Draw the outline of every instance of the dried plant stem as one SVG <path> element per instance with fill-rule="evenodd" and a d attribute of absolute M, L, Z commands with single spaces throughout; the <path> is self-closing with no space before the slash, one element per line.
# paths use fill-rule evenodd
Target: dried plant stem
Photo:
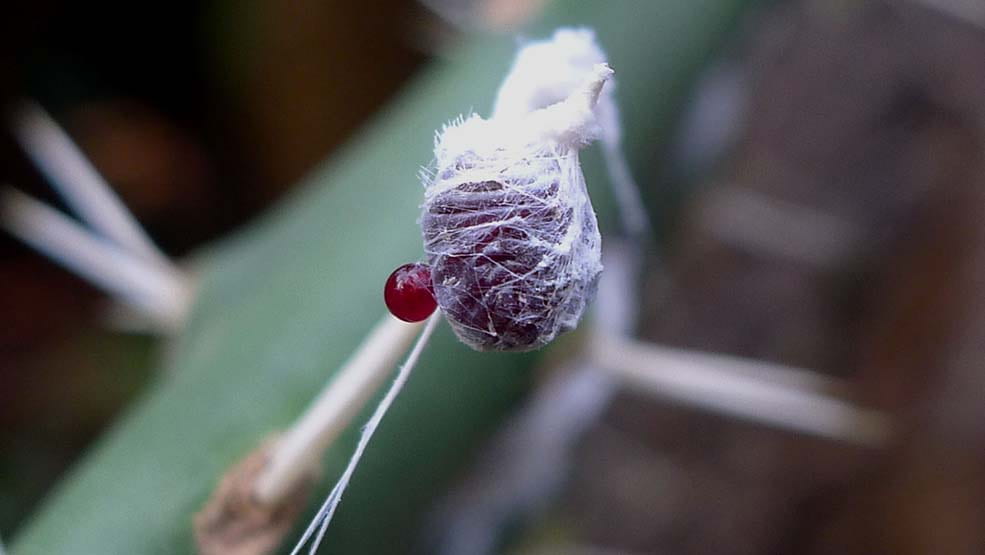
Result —
<path fill-rule="evenodd" d="M 183 274 L 136 256 L 93 234 L 58 211 L 10 187 L 5 187 L 0 192 L 0 225 L 29 245 L 149 316 L 162 328 L 168 330 L 176 329 L 184 319 L 190 302 L 190 286 Z"/>
<path fill-rule="evenodd" d="M 255 487 L 255 498 L 262 504 L 277 505 L 319 460 L 324 451 L 351 422 L 404 354 L 423 323 L 405 323 L 387 314 L 374 328 L 345 364 L 319 394 L 306 411 L 282 437 L 274 449 L 270 460 L 258 478 Z"/>
<path fill-rule="evenodd" d="M 593 362 L 635 388 L 706 409 L 779 427 L 824 437 L 873 446 L 881 445 L 891 432 L 888 417 L 879 411 L 861 408 L 829 393 L 845 388 L 838 381 L 804 371 L 727 356 L 705 354 L 650 345 L 626 339 L 600 335 L 595 338 L 591 352 Z"/>
<path fill-rule="evenodd" d="M 175 271 L 167 257 L 156 247 L 113 191 L 71 139 L 40 106 L 34 103 L 25 103 L 15 111 L 11 119 L 14 134 L 30 157 L 76 214 L 100 234 L 117 243 L 125 249 L 158 265 Z"/>
<path fill-rule="evenodd" d="M 602 140 L 602 151 L 610 180 L 610 185 L 619 210 L 624 231 L 633 239 L 640 240 L 650 231 L 651 226 L 641 197 L 621 148 L 619 144 Z"/>
<path fill-rule="evenodd" d="M 743 187 L 730 186 L 717 189 L 712 195 L 701 223 L 719 240 L 732 246 L 804 263 L 822 270 L 836 267 L 852 255 L 862 240 L 862 236 L 854 226 L 844 220 L 821 211 L 778 199 Z"/>
<path fill-rule="evenodd" d="M 344 472 L 292 551 L 290 555 L 296 555 L 316 530 L 317 534 L 309 549 L 309 554 L 313 555 L 317 550 L 345 490 L 368 444 L 386 413 L 402 389 L 428 342 L 433 331 L 441 317 L 441 311 L 436 311 L 429 319 L 406 361 L 400 368 L 394 381 L 362 430 L 357 446 L 350 459 Z"/>

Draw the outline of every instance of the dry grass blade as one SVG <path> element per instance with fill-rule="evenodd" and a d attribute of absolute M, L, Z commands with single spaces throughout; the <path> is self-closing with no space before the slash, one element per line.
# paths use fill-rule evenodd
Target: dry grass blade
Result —
<path fill-rule="evenodd" d="M 56 210 L 8 186 L 0 192 L 0 224 L 12 234 L 42 253 L 58 262 L 152 319 L 162 329 L 175 331 L 184 320 L 190 301 L 189 287 L 183 275 L 158 266 L 123 250 L 119 247 L 102 239 Z"/>
<path fill-rule="evenodd" d="M 15 111 L 11 120 L 14 134 L 29 156 L 50 181 L 70 207 L 96 231 L 133 253 L 163 267 L 171 269 L 172 265 L 165 255 L 158 249 L 109 186 L 63 129 L 37 104 L 25 103 Z"/>
<path fill-rule="evenodd" d="M 891 431 L 887 416 L 877 411 L 858 407 L 845 400 L 832 396 L 830 392 L 845 389 L 839 382 L 802 370 L 726 356 L 701 353 L 651 345 L 623 338 L 597 336 L 592 347 L 592 360 L 601 368 L 613 373 L 632 387 L 674 400 L 732 416 L 813 435 L 877 447 L 884 443 Z"/>

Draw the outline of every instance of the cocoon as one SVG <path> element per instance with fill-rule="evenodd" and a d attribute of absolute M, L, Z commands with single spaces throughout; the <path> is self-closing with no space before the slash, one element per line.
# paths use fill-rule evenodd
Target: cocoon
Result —
<path fill-rule="evenodd" d="M 561 333 L 574 328 L 594 295 L 601 270 L 599 230 L 579 162 L 579 152 L 600 134 L 595 111 L 602 88 L 613 72 L 606 64 L 597 64 L 581 74 L 580 84 L 562 101 L 541 109 L 503 113 L 488 120 L 474 114 L 450 123 L 436 136 L 434 172 L 426 177 L 421 227 L 437 303 L 460 340 L 479 351 L 526 351 L 544 346 Z"/>

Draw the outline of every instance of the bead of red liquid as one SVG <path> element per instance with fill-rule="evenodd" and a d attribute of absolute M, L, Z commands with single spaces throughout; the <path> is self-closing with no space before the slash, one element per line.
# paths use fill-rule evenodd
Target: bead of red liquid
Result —
<path fill-rule="evenodd" d="M 384 289 L 384 298 L 386 306 L 393 315 L 401 320 L 408 322 L 418 322 L 426 319 L 436 310 L 437 306 L 432 287 L 430 267 L 426 264 L 412 263 L 399 266 L 387 279 Z"/>

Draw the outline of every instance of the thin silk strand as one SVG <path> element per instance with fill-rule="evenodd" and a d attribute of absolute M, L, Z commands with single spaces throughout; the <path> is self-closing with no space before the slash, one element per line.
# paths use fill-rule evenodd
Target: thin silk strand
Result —
<path fill-rule="evenodd" d="M 363 429 L 356 448 L 352 455 L 344 472 L 292 551 L 290 555 L 297 555 L 317 529 L 317 534 L 309 550 L 309 555 L 313 555 L 317 550 L 355 470 L 368 444 L 386 413 L 407 381 L 441 316 L 441 312 L 435 312 L 430 318 L 403 366 L 399 370 L 392 384 Z"/>

